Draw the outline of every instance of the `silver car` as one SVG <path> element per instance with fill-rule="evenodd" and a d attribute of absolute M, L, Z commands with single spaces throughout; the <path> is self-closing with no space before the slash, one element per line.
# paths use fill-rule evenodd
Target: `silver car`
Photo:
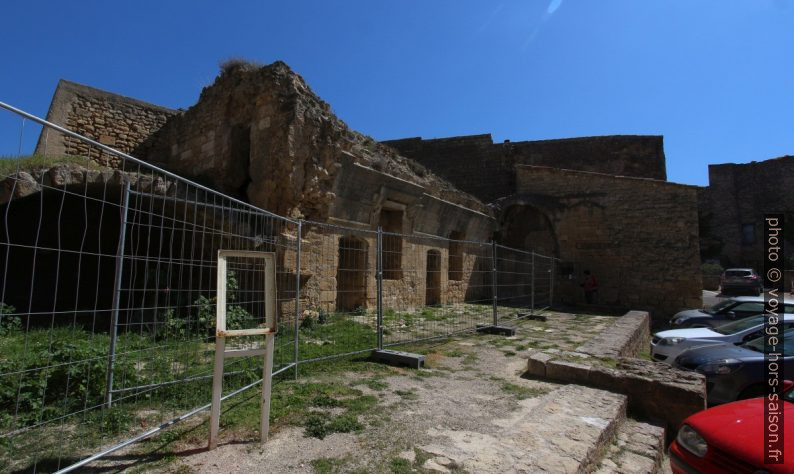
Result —
<path fill-rule="evenodd" d="M 765 359 L 770 355 L 765 353 L 764 336 L 739 345 L 731 344 L 715 344 L 691 349 L 676 357 L 674 367 L 685 370 L 693 370 L 706 375 L 707 400 L 710 405 L 730 402 L 739 399 L 751 398 L 764 395 L 767 381 Z M 780 339 L 784 349 L 780 351 L 784 356 L 779 358 L 782 369 L 782 379 L 794 380 L 794 330 L 787 330 Z"/>
<path fill-rule="evenodd" d="M 751 317 L 729 322 L 718 327 L 703 327 L 680 329 L 675 329 L 658 332 L 653 335 L 651 342 L 651 355 L 653 360 L 673 364 L 675 358 L 683 352 L 692 348 L 706 345 L 724 343 L 739 344 L 761 336 L 763 332 L 764 324 L 766 318 L 764 314 L 759 314 Z M 782 318 L 785 330 L 794 326 L 794 314 L 784 314 Z"/>

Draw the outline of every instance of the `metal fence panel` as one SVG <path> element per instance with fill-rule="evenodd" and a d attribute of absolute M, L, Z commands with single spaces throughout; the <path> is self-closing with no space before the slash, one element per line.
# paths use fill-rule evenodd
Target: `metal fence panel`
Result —
<path fill-rule="evenodd" d="M 377 302 L 376 264 L 377 232 L 313 222 L 304 222 L 301 252 L 301 277 L 303 281 L 301 291 L 301 321 L 299 331 L 299 362 L 309 362 L 369 351 L 377 346 L 376 316 Z"/>
<path fill-rule="evenodd" d="M 465 331 L 474 330 L 478 324 L 492 324 L 494 312 L 492 295 L 493 285 L 492 245 L 488 243 L 454 240 L 422 235 L 405 235 L 393 233 L 383 233 L 384 276 L 383 281 L 383 321 L 384 345 L 389 346 L 445 337 Z"/>
<path fill-rule="evenodd" d="M 294 363 L 297 224 L 77 136 L 67 138 L 82 143 L 84 156 L 52 157 L 18 157 L 2 161 L 2 194 L 0 198 L 0 358 L 0 457 L 7 468 L 47 472 L 63 468 L 98 450 L 145 432 L 170 419 L 193 412 L 209 402 L 214 347 L 216 255 L 219 249 L 273 251 L 278 255 L 278 302 L 281 333 L 277 340 L 274 369 L 284 369 Z M 234 300 L 229 307 L 230 323 L 241 327 L 257 323 L 262 302 L 252 272 L 230 272 L 229 281 Z M 253 383 L 261 376 L 261 357 L 228 360 L 224 387 L 229 393 Z M 62 132 L 48 126 L 47 137 Z"/>
<path fill-rule="evenodd" d="M 0 124 L 21 126 L 15 158 L 0 160 L 0 270 L 0 458 L 10 470 L 26 469 L 44 472 L 78 467 L 209 408 L 213 364 L 217 250 L 256 250 L 276 253 L 278 331 L 274 359 L 275 374 L 309 363 L 369 352 L 377 348 L 417 343 L 474 330 L 479 325 L 497 325 L 553 303 L 556 259 L 494 244 L 323 223 L 296 221 L 278 216 L 158 168 L 0 103 L 10 114 L 0 115 Z M 263 321 L 260 269 L 233 263 L 227 276 L 227 329 L 251 328 Z M 224 368 L 225 399 L 258 385 L 262 358 L 228 359 Z M 44 142 L 62 132 L 82 155 L 58 157 L 21 156 L 30 141 L 24 134 L 38 133 L 30 124 L 45 124 Z M 393 227 L 391 216 L 381 220 Z"/>

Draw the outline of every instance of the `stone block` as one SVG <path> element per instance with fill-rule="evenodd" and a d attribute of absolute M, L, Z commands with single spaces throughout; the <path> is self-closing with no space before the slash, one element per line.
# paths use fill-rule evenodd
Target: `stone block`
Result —
<path fill-rule="evenodd" d="M 584 385 L 589 385 L 590 366 L 585 364 L 557 359 L 551 359 L 546 364 L 546 378 L 553 380 Z"/>
<path fill-rule="evenodd" d="M 546 367 L 548 362 L 552 359 L 552 355 L 540 352 L 531 353 L 528 359 L 528 365 L 526 375 L 533 377 L 542 378 L 546 378 Z"/>

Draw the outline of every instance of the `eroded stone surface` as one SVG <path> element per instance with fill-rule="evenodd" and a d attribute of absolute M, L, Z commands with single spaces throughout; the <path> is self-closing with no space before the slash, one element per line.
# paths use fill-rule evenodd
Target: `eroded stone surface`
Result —
<path fill-rule="evenodd" d="M 523 404 L 521 409 L 509 418 L 495 421 L 499 428 L 497 432 L 489 433 L 443 429 L 435 430 L 431 435 L 448 439 L 443 443 L 432 443 L 420 448 L 430 453 L 450 459 L 456 464 L 471 472 L 556 472 L 572 473 L 585 471 L 596 462 L 602 447 L 609 442 L 625 415 L 626 400 L 625 396 L 591 388 L 569 385 L 558 389 L 531 403 Z"/>
<path fill-rule="evenodd" d="M 649 313 L 642 311 L 630 311 L 624 315 L 616 319 L 613 324 L 597 336 L 578 347 L 575 351 L 599 357 L 615 358 L 635 356 L 648 343 L 650 336 L 650 322 Z"/>
<path fill-rule="evenodd" d="M 652 474 L 660 470 L 664 452 L 664 429 L 657 426 L 639 422 L 629 419 L 620 427 L 613 442 L 609 447 L 596 473 L 601 474 L 619 473 L 624 474 Z"/>

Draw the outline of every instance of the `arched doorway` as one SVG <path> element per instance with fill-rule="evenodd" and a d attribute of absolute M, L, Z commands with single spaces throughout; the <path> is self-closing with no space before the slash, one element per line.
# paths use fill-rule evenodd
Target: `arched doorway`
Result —
<path fill-rule="evenodd" d="M 526 250 L 530 250 L 548 256 L 557 256 L 559 250 L 557 240 L 553 226 L 548 217 L 534 206 L 522 204 L 516 204 L 505 209 L 500 219 L 501 235 L 501 244 L 510 247 Z"/>
<path fill-rule="evenodd" d="M 553 225 L 547 215 L 534 206 L 523 203 L 517 203 L 505 208 L 500 217 L 500 244 L 517 250 L 501 249 L 497 261 L 497 284 L 499 288 L 498 297 L 503 304 L 524 306 L 534 301 L 545 301 L 551 296 L 552 260 L 547 258 L 533 257 L 525 252 L 529 251 L 548 257 L 557 257 L 559 253 L 558 243 Z"/>
<path fill-rule="evenodd" d="M 339 239 L 337 274 L 336 278 L 337 284 L 337 311 L 352 311 L 359 307 L 366 307 L 367 293 L 367 276 L 368 246 L 367 241 L 353 237 L 344 237 Z"/>
<path fill-rule="evenodd" d="M 441 300 L 441 253 L 437 250 L 430 250 L 427 252 L 426 275 L 426 294 L 425 303 L 427 306 L 440 304 Z"/>

